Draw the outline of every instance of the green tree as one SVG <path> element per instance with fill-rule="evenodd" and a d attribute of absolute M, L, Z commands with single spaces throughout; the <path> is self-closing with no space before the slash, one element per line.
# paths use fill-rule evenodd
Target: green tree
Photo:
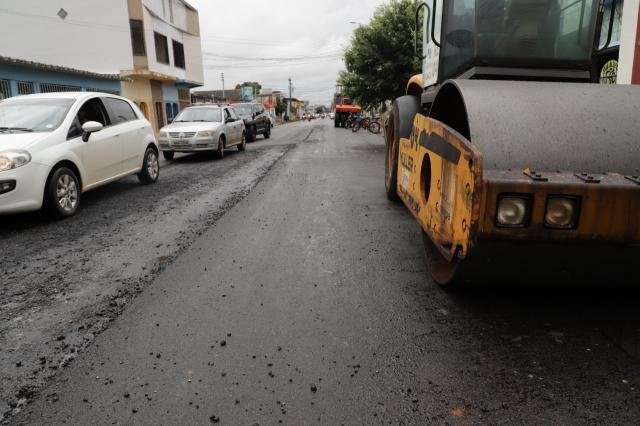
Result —
<path fill-rule="evenodd" d="M 253 91 L 254 95 L 258 94 L 259 93 L 261 88 L 262 88 L 261 84 L 257 82 L 244 82 L 240 84 L 236 84 L 235 89 L 239 89 L 244 86 L 249 86 L 253 87 Z"/>
<path fill-rule="evenodd" d="M 315 113 L 324 113 L 325 111 L 325 107 L 323 106 L 317 106 L 315 109 Z"/>
<path fill-rule="evenodd" d="M 280 115 L 286 112 L 286 103 L 282 101 L 282 99 L 281 97 L 277 97 L 275 111 L 276 115 Z"/>
<path fill-rule="evenodd" d="M 354 99 L 366 109 L 384 107 L 385 101 L 394 99 L 404 94 L 407 81 L 413 75 L 420 72 L 421 62 L 414 54 L 415 12 L 420 0 L 393 0 L 389 3 L 381 6 L 376 10 L 370 23 L 356 28 L 349 47 L 344 54 L 345 70 L 340 72 L 338 83 L 343 86 L 344 95 Z M 421 26 L 417 27 L 421 34 Z"/>

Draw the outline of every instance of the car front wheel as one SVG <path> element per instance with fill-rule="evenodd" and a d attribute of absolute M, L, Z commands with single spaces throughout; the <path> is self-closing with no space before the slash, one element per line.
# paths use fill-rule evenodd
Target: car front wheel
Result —
<path fill-rule="evenodd" d="M 170 161 L 174 159 L 174 157 L 175 153 L 172 151 L 163 151 L 163 156 L 165 159 L 166 160 Z"/>
<path fill-rule="evenodd" d="M 245 151 L 246 147 L 246 138 L 244 130 L 242 133 L 240 145 L 239 143 L 237 146 L 238 151 Z"/>
<path fill-rule="evenodd" d="M 218 140 L 217 150 L 215 152 L 215 157 L 219 159 L 222 159 L 224 156 L 224 141 L 222 137 L 221 136 Z"/>
<path fill-rule="evenodd" d="M 257 136 L 257 130 L 255 126 L 251 126 L 250 130 L 249 131 L 248 141 L 250 142 L 254 142 L 256 140 Z"/>
<path fill-rule="evenodd" d="M 71 216 L 75 214 L 80 204 L 81 190 L 77 176 L 73 171 L 66 167 L 60 167 L 54 171 L 47 183 L 45 189 L 45 208 L 52 217 L 59 219 L 63 219 Z"/>
<path fill-rule="evenodd" d="M 156 182 L 158 178 L 159 174 L 159 161 L 157 152 L 152 148 L 148 147 L 145 152 L 143 164 L 142 169 L 137 175 L 140 182 L 144 184 L 150 184 Z"/>

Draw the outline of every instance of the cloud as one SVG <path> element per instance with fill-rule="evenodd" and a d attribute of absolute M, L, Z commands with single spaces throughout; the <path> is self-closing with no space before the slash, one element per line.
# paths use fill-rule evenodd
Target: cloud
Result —
<path fill-rule="evenodd" d="M 279 0 L 261 1 L 235 0 L 224 2 L 209 0 L 188 0 L 199 12 L 204 66 L 205 86 L 214 89 L 221 89 L 220 73 L 225 73 L 225 89 L 245 81 L 258 81 L 265 87 L 287 91 L 289 76 L 294 86 L 293 97 L 308 100 L 313 104 L 330 104 L 339 70 L 343 69 L 342 54 L 347 47 L 355 25 L 368 23 L 377 6 L 381 5 L 383 0 L 329 0 L 321 1 L 299 0 Z"/>

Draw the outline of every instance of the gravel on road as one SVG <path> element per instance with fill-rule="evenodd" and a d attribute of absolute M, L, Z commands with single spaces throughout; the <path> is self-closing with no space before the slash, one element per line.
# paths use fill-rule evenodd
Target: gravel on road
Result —
<path fill-rule="evenodd" d="M 465 292 L 445 292 L 429 279 L 419 227 L 404 206 L 387 201 L 383 188 L 384 143 L 379 135 L 334 129 L 331 123 L 314 122 L 303 124 L 312 131 L 279 161 L 249 195 L 232 207 L 155 279 L 100 336 L 47 386 L 15 419 L 16 423 L 221 424 L 574 424 L 640 424 L 640 318 L 637 289 L 610 289 L 607 282 L 588 288 L 581 283 L 523 286 L 516 280 L 509 285 L 495 288 L 478 287 Z"/>
<path fill-rule="evenodd" d="M 221 161 L 206 153 L 177 156 L 173 162 L 163 162 L 159 182 L 144 187 L 132 176 L 84 194 L 80 211 L 74 217 L 58 222 L 51 220 L 39 212 L 2 217 L 0 229 L 2 259 L 0 268 L 0 418 L 23 407 L 51 376 L 77 356 L 123 309 L 125 305 L 200 235 L 253 188 L 268 171 L 296 142 L 304 139 L 310 132 L 305 126 L 283 126 L 274 132 L 270 141 L 260 139 L 244 152 L 229 148 Z"/>

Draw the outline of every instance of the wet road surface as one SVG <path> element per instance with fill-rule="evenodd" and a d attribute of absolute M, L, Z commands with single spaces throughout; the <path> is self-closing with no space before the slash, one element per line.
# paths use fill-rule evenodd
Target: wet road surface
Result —
<path fill-rule="evenodd" d="M 299 142 L 280 159 L 250 193 L 210 225 L 159 274 L 90 345 L 11 421 L 17 424 L 212 424 L 368 424 L 579 423 L 636 424 L 640 421 L 640 315 L 638 294 L 630 288 L 607 292 L 607 283 L 594 287 L 504 287 L 447 294 L 428 279 L 419 227 L 402 206 L 386 201 L 383 190 L 384 143 L 380 136 L 334 129 L 328 121 L 289 125 L 307 131 L 296 135 Z"/>
<path fill-rule="evenodd" d="M 274 130 L 272 139 L 249 144 L 245 153 L 230 148 L 221 161 L 210 155 L 178 155 L 173 163 L 162 162 L 161 175 L 157 185 L 142 186 L 134 175 L 84 194 L 80 212 L 74 217 L 60 222 L 52 221 L 40 213 L 0 217 L 1 260 L 0 269 L 0 418 L 8 411 L 25 403 L 49 377 L 68 362 L 117 316 L 129 300 L 137 294 L 169 263 L 226 211 L 246 195 L 284 153 L 309 133 L 310 128 L 283 126 Z"/>

